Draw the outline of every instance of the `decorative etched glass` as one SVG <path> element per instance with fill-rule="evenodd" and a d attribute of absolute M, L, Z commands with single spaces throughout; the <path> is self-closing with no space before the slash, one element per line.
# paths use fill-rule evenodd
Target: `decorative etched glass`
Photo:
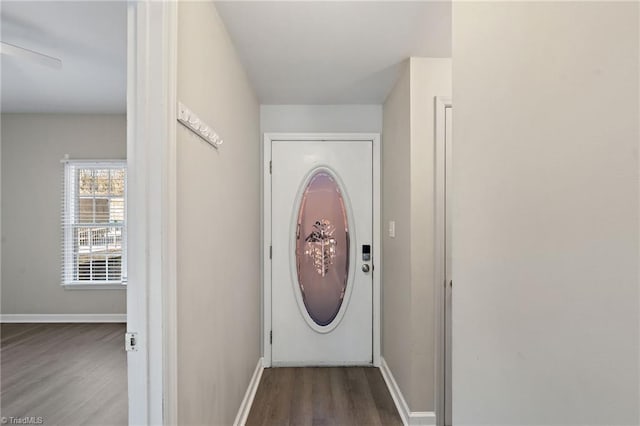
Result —
<path fill-rule="evenodd" d="M 303 193 L 297 217 L 297 225 L 295 253 L 298 282 L 305 308 L 312 320 L 320 326 L 329 325 L 336 318 L 344 298 L 349 272 L 349 229 L 343 196 L 334 178 L 326 170 L 319 170 L 312 176 Z"/>

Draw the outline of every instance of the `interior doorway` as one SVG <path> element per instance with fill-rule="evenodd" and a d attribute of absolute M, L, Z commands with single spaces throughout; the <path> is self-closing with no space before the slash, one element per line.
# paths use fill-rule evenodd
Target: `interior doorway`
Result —
<path fill-rule="evenodd" d="M 127 164 L 129 144 L 127 138 L 127 2 L 3 1 L 0 16 L 1 38 L 0 42 L 2 147 L 2 291 L 0 356 L 2 373 L 2 423 L 83 424 L 128 424 L 127 358 L 123 345 L 129 311 L 127 304 L 127 229 Z"/>

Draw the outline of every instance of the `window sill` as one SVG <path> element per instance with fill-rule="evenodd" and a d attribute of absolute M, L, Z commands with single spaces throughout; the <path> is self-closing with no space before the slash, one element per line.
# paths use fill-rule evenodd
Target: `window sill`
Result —
<path fill-rule="evenodd" d="M 62 284 L 62 287 L 66 290 L 126 290 L 127 287 L 126 284 L 115 282 L 117 283 L 90 283 L 92 284 L 84 283 L 70 283 Z"/>

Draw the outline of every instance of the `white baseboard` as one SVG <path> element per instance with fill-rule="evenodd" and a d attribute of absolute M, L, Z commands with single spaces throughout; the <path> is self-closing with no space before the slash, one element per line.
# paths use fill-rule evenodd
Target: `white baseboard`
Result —
<path fill-rule="evenodd" d="M 436 425 L 436 416 L 434 412 L 426 412 L 410 411 L 408 405 L 389 368 L 384 358 L 381 358 L 381 363 L 380 370 L 390 392 L 397 409 L 405 426 L 431 426 Z"/>
<path fill-rule="evenodd" d="M 259 385 L 264 368 L 263 365 L 263 359 L 262 357 L 258 359 L 257 364 L 242 402 L 233 425 L 236 426 L 244 426 L 247 420 L 257 390 Z"/>
<path fill-rule="evenodd" d="M 418 411 L 412 411 L 409 415 L 409 426 L 433 426 L 437 424 L 436 420 L 436 416 L 434 412 Z"/>
<path fill-rule="evenodd" d="M 2 314 L 0 317 L 0 323 L 127 323 L 127 318 L 126 314 Z"/>

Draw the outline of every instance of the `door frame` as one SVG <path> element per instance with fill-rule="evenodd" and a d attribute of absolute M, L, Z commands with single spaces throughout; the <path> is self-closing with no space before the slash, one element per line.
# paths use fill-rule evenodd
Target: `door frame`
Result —
<path fill-rule="evenodd" d="M 265 133 L 263 141 L 263 186 L 262 190 L 263 204 L 262 241 L 262 320 L 263 324 L 262 341 L 263 367 L 272 367 L 272 354 L 270 340 L 270 333 L 272 329 L 272 291 L 270 251 L 271 243 L 271 177 L 270 168 L 272 149 L 272 142 L 278 141 L 371 141 L 373 146 L 373 199 L 373 254 L 372 258 L 373 272 L 373 313 L 372 348 L 373 366 L 380 367 L 381 351 L 380 333 L 381 325 L 381 291 L 380 280 L 382 267 L 380 262 L 381 238 L 381 213 L 380 134 L 374 133 Z"/>
<path fill-rule="evenodd" d="M 136 350 L 127 353 L 128 407 L 128 423 L 132 425 L 152 425 L 177 424 L 177 375 L 176 228 L 176 199 L 177 17 L 178 2 L 157 2 L 150 0 L 129 0 L 127 6 L 127 147 L 128 180 L 127 199 L 128 245 L 127 331 L 137 333 Z"/>
<path fill-rule="evenodd" d="M 446 346 L 445 341 L 446 335 L 445 324 L 445 297 L 446 273 L 444 265 L 446 258 L 446 181 L 445 177 L 446 169 L 446 108 L 452 108 L 451 97 L 438 96 L 434 98 L 435 106 L 435 244 L 435 258 L 434 279 L 436 284 L 435 288 L 436 328 L 435 356 L 436 368 L 436 403 L 435 412 L 438 426 L 443 426 L 445 421 L 445 352 Z"/>

